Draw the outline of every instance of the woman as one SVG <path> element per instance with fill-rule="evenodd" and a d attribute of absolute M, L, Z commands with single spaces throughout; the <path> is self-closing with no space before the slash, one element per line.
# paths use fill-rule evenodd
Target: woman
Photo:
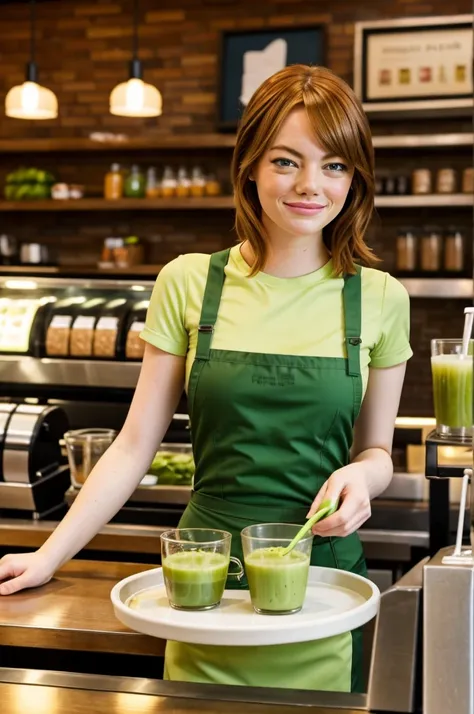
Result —
<path fill-rule="evenodd" d="M 357 265 L 374 260 L 363 239 L 374 206 L 373 149 L 367 120 L 351 88 L 324 67 L 289 66 L 268 79 L 255 93 L 242 117 L 232 167 L 239 245 L 213 255 L 187 254 L 167 264 L 157 279 L 142 337 L 148 342 L 136 391 L 124 428 L 92 473 L 67 516 L 44 545 L 34 554 L 6 556 L 0 563 L 0 595 L 44 583 L 114 515 L 138 485 L 167 429 L 185 384 L 187 389 L 196 467 L 194 495 L 181 520 L 182 527 L 211 527 L 231 531 L 234 554 L 240 555 L 240 530 L 251 523 L 282 521 L 300 523 L 317 508 L 323 498 L 340 499 L 340 510 L 316 526 L 312 563 L 366 574 L 363 554 L 356 531 L 370 515 L 370 500 L 385 490 L 392 476 L 391 445 L 409 348 L 409 304 L 405 289 L 386 273 Z M 361 689 L 361 648 L 360 631 L 321 641 L 272 647 L 201 647 L 168 642 L 166 658 L 166 677 L 177 680 L 347 691 Z"/>

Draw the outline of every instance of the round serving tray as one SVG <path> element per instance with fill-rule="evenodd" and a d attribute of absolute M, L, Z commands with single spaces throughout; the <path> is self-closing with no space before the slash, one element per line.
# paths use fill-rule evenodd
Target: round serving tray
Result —
<path fill-rule="evenodd" d="M 124 624 L 133 630 L 159 638 L 197 644 L 241 646 L 250 645 L 270 645 L 300 642 L 322 639 L 350 631 L 361 626 L 373 618 L 377 613 L 380 596 L 377 586 L 369 580 L 353 573 L 335 569 L 311 566 L 305 602 L 301 611 L 295 614 L 278 616 L 260 615 L 254 612 L 250 600 L 249 592 L 245 590 L 226 590 L 219 607 L 208 611 L 181 611 L 172 609 L 168 603 L 161 567 L 131 576 L 119 582 L 112 590 L 111 597 L 116 617 Z M 128 604 L 133 598 L 133 607 Z"/>

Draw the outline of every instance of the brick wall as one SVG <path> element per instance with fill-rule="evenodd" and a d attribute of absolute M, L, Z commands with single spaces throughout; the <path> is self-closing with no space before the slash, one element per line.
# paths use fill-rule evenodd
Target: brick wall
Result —
<path fill-rule="evenodd" d="M 38 3 L 37 59 L 40 69 L 40 81 L 55 91 L 61 107 L 57 121 L 25 122 L 9 119 L 0 111 L 0 137 L 57 137 L 86 136 L 93 131 L 111 131 L 143 136 L 182 132 L 211 132 L 215 131 L 220 35 L 225 29 L 322 24 L 326 27 L 326 65 L 352 83 L 354 21 L 390 18 L 466 13 L 472 12 L 472 0 L 453 0 L 448 4 L 439 0 L 335 0 L 331 4 L 292 0 L 173 0 L 140 0 L 140 56 L 145 66 L 145 79 L 155 84 L 163 94 L 164 112 L 160 119 L 138 120 L 114 117 L 107 112 L 110 89 L 126 78 L 131 44 L 132 0 L 51 0 Z M 229 211 L 206 212 L 105 214 L 101 213 L 45 214 L 3 215 L 2 229 L 13 233 L 23 240 L 40 240 L 58 248 L 62 262 L 80 261 L 89 264 L 96 259 L 104 236 L 136 232 L 148 239 L 148 262 L 163 263 L 184 251 L 198 250 L 209 252 L 232 243 L 232 217 Z M 413 300 L 412 305 L 412 336 L 415 355 L 409 366 L 400 412 L 427 415 L 432 412 L 428 353 L 430 337 L 459 335 L 462 330 L 462 301 Z M 24 65 L 27 60 L 29 28 L 26 3 L 1 5 L 0 19 L 0 107 L 10 86 L 23 82 Z M 102 155 L 52 154 L 41 156 L 0 156 L 0 183 L 6 171 L 21 163 L 31 163 L 55 170 L 63 180 L 87 184 L 89 195 L 98 194 L 110 158 Z M 381 212 L 370 233 L 370 240 L 384 260 L 382 268 L 394 268 L 394 242 L 398 225 L 434 219 L 430 216 Z M 230 150 L 181 153 L 166 157 L 175 165 L 198 163 L 219 173 L 225 181 L 230 159 Z M 470 121 L 435 120 L 423 126 L 432 131 L 470 130 Z M 468 211 L 440 215 L 440 222 L 460 222 L 470 237 L 470 216 Z M 412 131 L 409 121 L 373 125 L 376 133 Z M 116 156 L 112 159 L 159 165 L 165 161 L 165 156 Z M 398 156 L 404 167 L 414 160 L 414 156 Z M 456 161 L 468 165 L 470 156 L 458 154 Z M 394 156 L 383 155 L 379 161 L 393 164 Z M 428 162 L 436 159 L 420 154 Z"/>

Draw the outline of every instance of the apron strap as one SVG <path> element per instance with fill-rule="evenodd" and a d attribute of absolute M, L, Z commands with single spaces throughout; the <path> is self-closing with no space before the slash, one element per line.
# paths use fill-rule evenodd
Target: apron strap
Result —
<path fill-rule="evenodd" d="M 196 359 L 208 360 L 209 356 L 214 328 L 217 318 L 225 276 L 225 268 L 228 262 L 230 253 L 230 248 L 211 255 L 199 324 L 196 354 Z"/>
<path fill-rule="evenodd" d="M 360 376 L 360 357 L 361 331 L 361 270 L 360 266 L 356 266 L 357 274 L 344 276 L 343 302 L 344 309 L 345 331 L 345 338 L 347 354 L 348 370 L 348 375 L 354 377 Z"/>

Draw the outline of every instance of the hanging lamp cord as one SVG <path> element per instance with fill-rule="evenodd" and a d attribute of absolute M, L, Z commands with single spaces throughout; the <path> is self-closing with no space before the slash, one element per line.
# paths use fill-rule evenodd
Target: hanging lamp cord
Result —
<path fill-rule="evenodd" d="M 33 64 L 35 62 L 36 44 L 35 32 L 36 26 L 36 4 L 35 0 L 30 0 L 30 23 L 31 27 L 30 48 L 30 60 Z"/>
<path fill-rule="evenodd" d="M 134 0 L 134 20 L 133 43 L 133 60 L 138 60 L 138 24 L 139 20 L 138 5 L 138 0 Z"/>

